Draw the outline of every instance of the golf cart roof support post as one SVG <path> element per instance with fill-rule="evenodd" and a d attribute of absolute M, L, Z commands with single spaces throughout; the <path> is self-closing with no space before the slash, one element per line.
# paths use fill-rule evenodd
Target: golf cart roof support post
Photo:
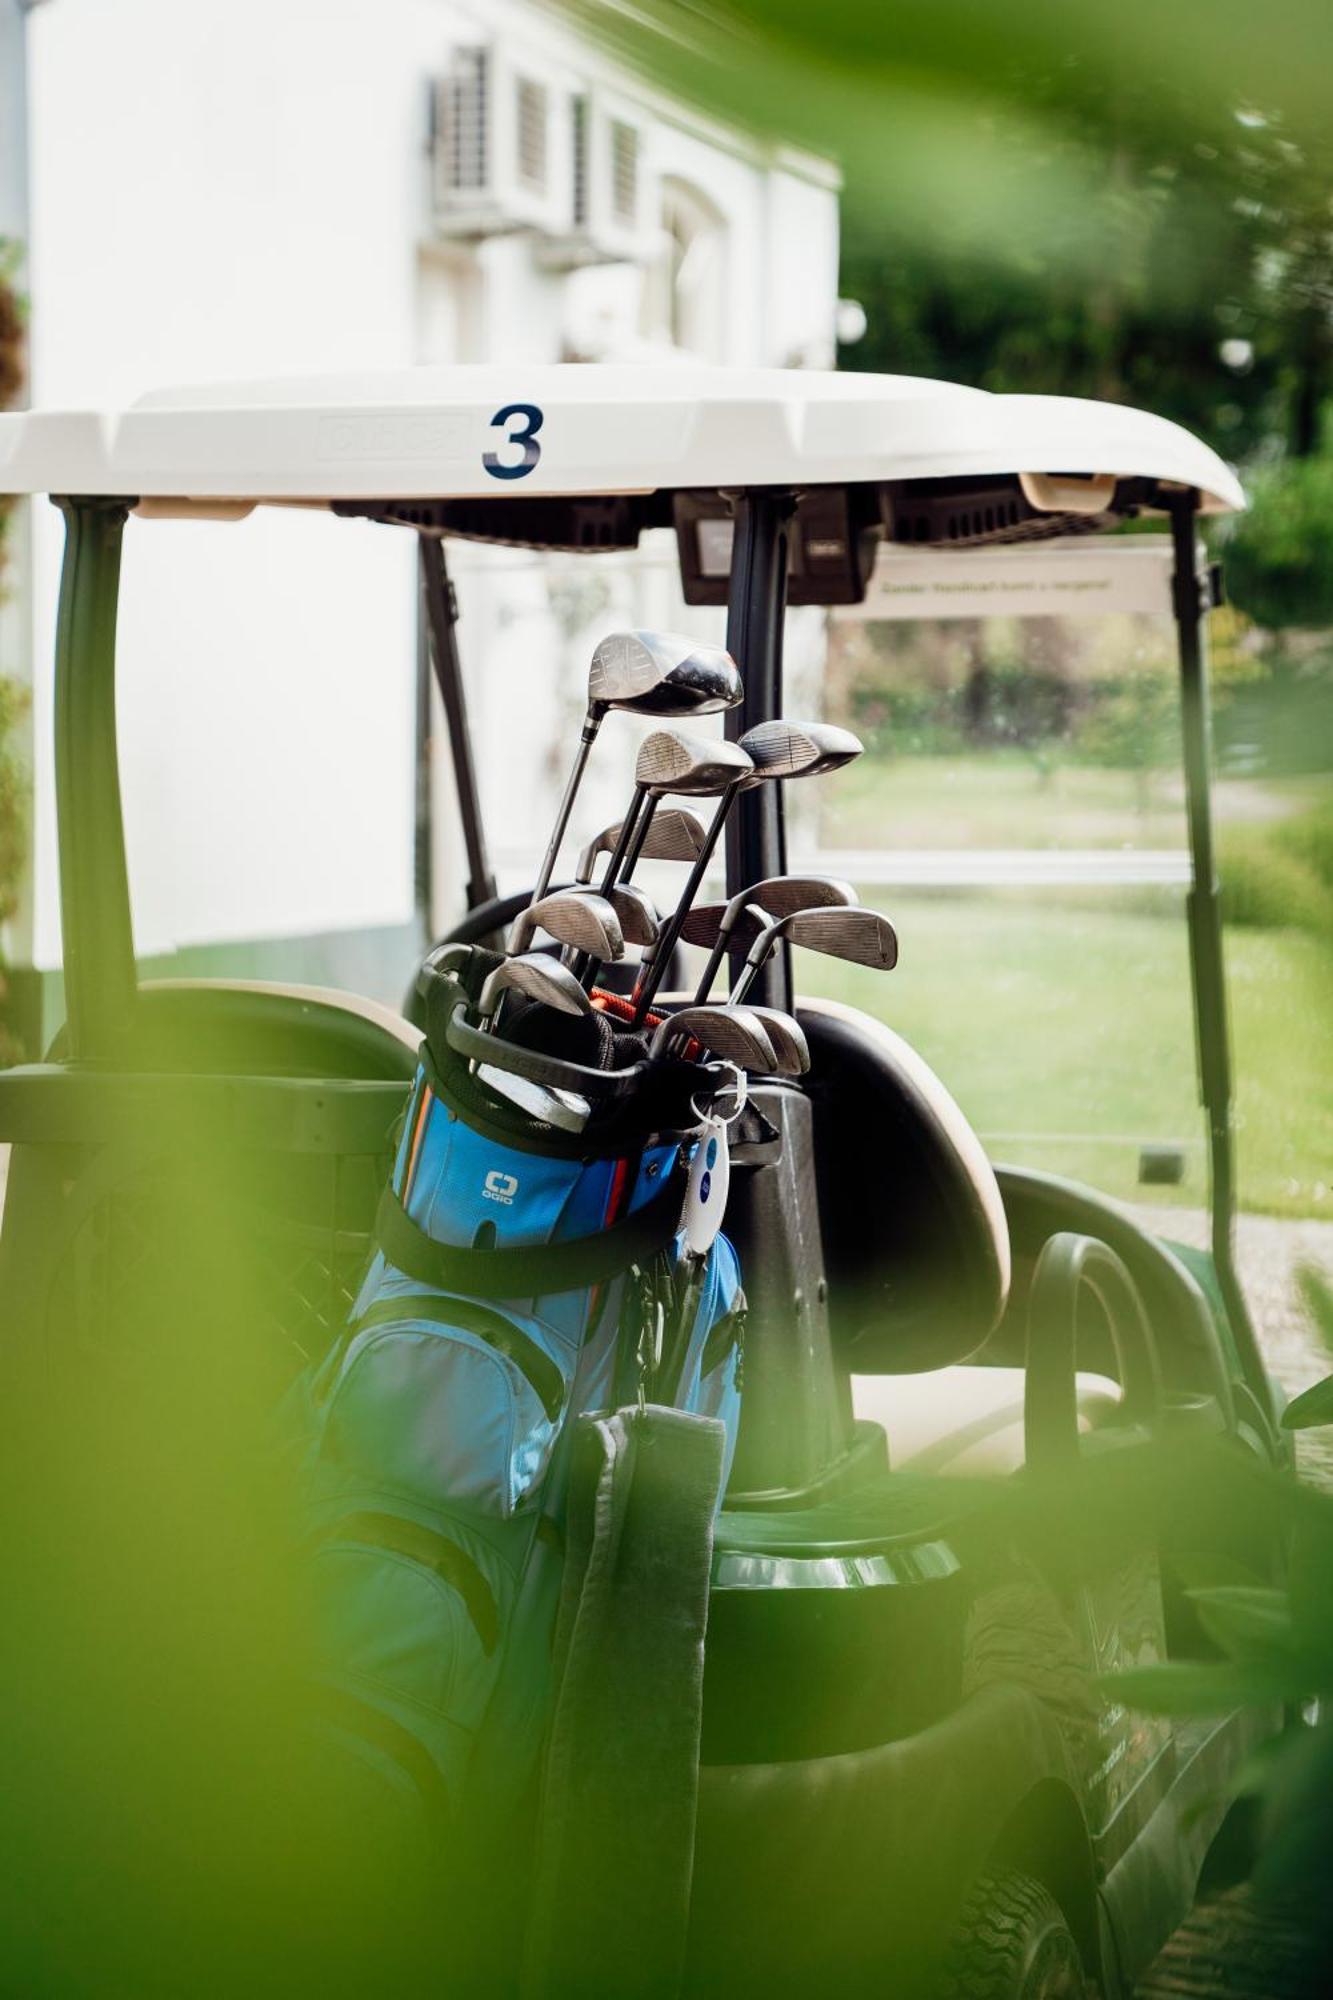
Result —
<path fill-rule="evenodd" d="M 498 889 L 488 861 L 457 637 L 458 609 L 456 590 L 449 576 L 442 536 L 423 534 L 418 537 L 419 561 L 430 651 L 448 730 L 455 786 L 468 863 L 467 906 L 470 911 L 495 898 Z"/>
<path fill-rule="evenodd" d="M 119 775 L 116 722 L 115 653 L 119 576 L 124 526 L 134 502 L 128 499 L 57 497 L 66 530 L 55 648 L 54 739 L 63 961 L 69 1058 L 79 1062 L 105 1055 L 133 1012 L 137 983 Z"/>
<path fill-rule="evenodd" d="M 1262 1408 L 1271 1412 L 1271 1393 L 1236 1270 L 1234 1252 L 1235 1177 L 1232 1117 L 1232 1085 L 1221 910 L 1211 807 L 1212 748 L 1205 621 L 1213 596 L 1208 567 L 1201 566 L 1197 540 L 1198 494 L 1191 490 L 1168 495 L 1174 562 L 1172 602 L 1177 631 L 1181 686 L 1181 722 L 1191 876 L 1187 913 L 1200 1095 L 1208 1124 L 1211 1196 L 1211 1235 L 1214 1264 L 1244 1372 Z"/>
<path fill-rule="evenodd" d="M 734 742 L 756 724 L 781 716 L 783 696 L 783 646 L 790 532 L 798 498 L 791 490 L 763 488 L 741 491 L 732 500 L 734 526 L 725 645 L 744 676 L 744 702 L 726 715 L 726 733 Z M 747 884 L 787 872 L 783 785 L 775 780 L 741 790 L 726 828 L 726 894 L 731 897 Z M 791 1012 L 791 955 L 784 943 L 774 952 L 756 980 L 752 996 L 757 1003 Z M 744 948 L 731 955 L 733 980 L 744 961 Z"/>

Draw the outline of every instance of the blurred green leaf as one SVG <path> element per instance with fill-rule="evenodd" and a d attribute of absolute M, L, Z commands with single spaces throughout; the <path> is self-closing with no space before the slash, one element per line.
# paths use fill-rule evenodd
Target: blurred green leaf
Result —
<path fill-rule="evenodd" d="M 1282 1427 L 1288 1430 L 1313 1428 L 1333 1422 L 1333 1377 L 1327 1377 L 1291 1400 L 1283 1410 L 1281 1419 Z"/>
<path fill-rule="evenodd" d="M 1224 1586 L 1191 1590 L 1186 1594 L 1197 1609 L 1202 1627 L 1210 1639 L 1234 1658 L 1263 1658 L 1272 1655 L 1290 1655 L 1295 1651 L 1296 1637 L 1288 1592 L 1270 1588 Z"/>

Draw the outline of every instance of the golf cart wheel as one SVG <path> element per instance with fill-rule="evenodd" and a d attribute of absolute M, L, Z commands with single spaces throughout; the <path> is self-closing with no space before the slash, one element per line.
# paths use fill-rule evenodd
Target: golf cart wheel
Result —
<path fill-rule="evenodd" d="M 982 1877 L 970 1893 L 946 1952 L 936 2000 L 1089 2000 L 1090 1993 L 1076 1942 L 1055 1899 L 1040 1881 L 1018 1873 Z"/>

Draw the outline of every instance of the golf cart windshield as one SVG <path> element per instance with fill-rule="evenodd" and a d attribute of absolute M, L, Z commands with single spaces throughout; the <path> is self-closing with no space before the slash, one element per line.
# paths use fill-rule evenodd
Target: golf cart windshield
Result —
<path fill-rule="evenodd" d="M 909 944 L 891 987 L 847 980 L 843 997 L 890 1020 L 949 1081 L 994 1158 L 1070 1176 L 1127 1201 L 1193 1212 L 1158 1219 L 1197 1238 L 1209 1195 L 1206 1137 L 1198 1099 L 1185 901 L 1190 879 L 1187 814 L 1180 772 L 1180 700 L 1171 623 L 1172 548 L 1168 537 L 1135 535 L 966 554 L 882 552 L 864 604 L 831 614 L 827 679 L 828 710 L 860 732 L 868 753 L 840 789 L 818 802 L 820 861 L 893 910 Z M 833 992 L 828 967 L 802 968 L 813 990 Z"/>

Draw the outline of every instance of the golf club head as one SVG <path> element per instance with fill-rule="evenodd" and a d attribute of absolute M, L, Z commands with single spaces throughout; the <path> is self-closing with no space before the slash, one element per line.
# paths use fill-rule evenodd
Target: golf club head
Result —
<path fill-rule="evenodd" d="M 736 706 L 743 698 L 743 682 L 733 659 L 724 649 L 682 636 L 645 631 L 628 631 L 611 634 L 595 648 L 589 672 L 588 693 L 590 707 L 627 709 L 646 714 L 683 715 L 715 713 Z"/>
<path fill-rule="evenodd" d="M 714 904 L 695 905 L 686 915 L 680 927 L 680 938 L 685 942 L 708 950 L 717 944 L 729 909 L 728 904 Z M 762 910 L 743 907 L 732 920 L 729 938 L 738 946 L 749 947 L 767 927 L 770 917 Z"/>
<path fill-rule="evenodd" d="M 821 775 L 853 760 L 864 748 L 858 738 L 851 732 L 833 725 L 814 723 L 794 723 L 778 718 L 757 725 L 740 738 L 740 745 L 750 757 L 754 771 L 742 781 L 746 789 L 763 782 Z"/>
<path fill-rule="evenodd" d="M 793 1016 L 781 1010 L 756 1004 L 747 1009 L 759 1019 L 767 1032 L 774 1051 L 776 1074 L 794 1076 L 805 1074 L 810 1069 L 810 1054 L 806 1036 Z"/>
<path fill-rule="evenodd" d="M 616 910 L 606 898 L 591 888 L 579 886 L 551 893 L 521 913 L 511 930 L 510 949 L 522 952 L 537 929 L 543 929 L 559 943 L 590 954 L 600 960 L 616 959 L 623 955 L 624 939 Z"/>
<path fill-rule="evenodd" d="M 479 1000 L 479 1011 L 486 1020 L 494 1013 L 503 994 L 511 990 L 567 1014 L 583 1014 L 591 1011 L 591 1000 L 571 971 L 548 953 L 537 951 L 507 958 L 489 975 L 482 988 Z"/>
<path fill-rule="evenodd" d="M 660 1056 L 675 1039 L 693 1038 L 709 1051 L 746 1069 L 773 1073 L 777 1062 L 776 1053 L 766 1028 L 755 1012 L 743 1006 L 707 1005 L 687 1007 L 669 1016 L 655 1031 L 650 1053 Z"/>
<path fill-rule="evenodd" d="M 784 916 L 801 909 L 831 906 L 848 907 L 857 905 L 858 899 L 855 889 L 847 882 L 827 876 L 786 874 L 763 880 L 740 892 L 726 907 L 740 913 L 748 907 L 755 907 L 771 918 Z"/>
<path fill-rule="evenodd" d="M 691 796 L 715 796 L 752 772 L 752 761 L 743 748 L 719 738 L 703 737 L 682 729 L 654 730 L 640 745 L 635 766 L 635 784 L 658 794 L 679 793 Z"/>
<path fill-rule="evenodd" d="M 898 936 L 889 920 L 874 910 L 857 906 L 802 909 L 780 918 L 770 929 L 789 943 L 849 962 L 887 971 L 896 966 L 898 955 Z"/>
<path fill-rule="evenodd" d="M 692 862 L 701 850 L 705 839 L 705 829 L 696 815 L 684 809 L 668 808 L 655 813 L 639 852 L 639 859 Z M 604 829 L 585 846 L 579 857 L 579 877 L 581 881 L 591 881 L 597 856 L 614 852 L 622 836 L 624 822 L 618 822 Z"/>
<path fill-rule="evenodd" d="M 660 928 L 658 916 L 651 899 L 635 884 L 622 882 L 612 886 L 606 893 L 619 921 L 624 941 L 642 947 L 650 947 L 656 942 Z"/>

